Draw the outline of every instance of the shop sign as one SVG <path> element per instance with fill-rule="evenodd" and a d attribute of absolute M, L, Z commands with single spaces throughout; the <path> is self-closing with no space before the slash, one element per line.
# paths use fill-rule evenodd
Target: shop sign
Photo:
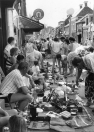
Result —
<path fill-rule="evenodd" d="M 39 21 L 40 20 L 44 17 L 44 11 L 41 9 L 36 9 L 33 14 L 33 17 L 37 20 Z"/>

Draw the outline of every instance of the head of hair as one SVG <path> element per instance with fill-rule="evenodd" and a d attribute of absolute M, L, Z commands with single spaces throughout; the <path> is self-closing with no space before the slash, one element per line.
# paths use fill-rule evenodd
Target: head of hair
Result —
<path fill-rule="evenodd" d="M 76 57 L 72 60 L 72 64 L 74 67 L 78 67 L 78 64 L 82 62 L 82 58 L 80 57 Z"/>
<path fill-rule="evenodd" d="M 65 39 L 66 38 L 62 36 L 60 39 L 62 40 L 60 41 L 64 41 Z"/>
<path fill-rule="evenodd" d="M 15 40 L 14 37 L 9 37 L 7 41 L 8 41 L 9 44 L 11 44 L 13 40 L 14 41 Z"/>
<path fill-rule="evenodd" d="M 88 50 L 90 52 L 94 52 L 94 48 L 93 47 L 89 47 Z"/>
<path fill-rule="evenodd" d="M 57 59 L 61 60 L 61 54 L 57 54 L 56 57 Z"/>
<path fill-rule="evenodd" d="M 69 43 L 69 39 L 67 38 L 63 41 L 68 45 Z"/>
<path fill-rule="evenodd" d="M 10 54 L 11 56 L 15 55 L 18 50 L 19 49 L 15 47 L 10 50 Z"/>
<path fill-rule="evenodd" d="M 24 59 L 25 58 L 24 55 L 20 54 L 17 56 L 17 61 L 20 61 Z"/>
<path fill-rule="evenodd" d="M 28 69 L 28 63 L 26 62 L 21 62 L 18 67 L 18 68 L 20 71 L 26 69 Z"/>
<path fill-rule="evenodd" d="M 75 38 L 71 37 L 70 36 L 69 41 L 75 42 Z"/>
<path fill-rule="evenodd" d="M 38 65 L 38 61 L 34 61 L 34 65 L 37 66 Z"/>
<path fill-rule="evenodd" d="M 49 38 L 46 39 L 49 41 Z"/>
<path fill-rule="evenodd" d="M 58 42 L 59 40 L 56 36 L 54 39 L 55 42 Z"/>
<path fill-rule="evenodd" d="M 27 127 L 26 129 L 26 123 L 23 117 L 22 117 L 18 115 L 13 115 L 15 116 L 11 116 L 9 120 L 9 126 L 10 132 L 26 132 Z"/>

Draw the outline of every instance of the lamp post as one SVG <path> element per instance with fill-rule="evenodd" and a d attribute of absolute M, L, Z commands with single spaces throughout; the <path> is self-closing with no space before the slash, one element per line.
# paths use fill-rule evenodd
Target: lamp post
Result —
<path fill-rule="evenodd" d="M 72 35 L 71 24 L 71 19 L 74 12 L 74 10 L 75 9 L 71 8 L 67 10 L 67 14 L 69 17 L 69 37 L 73 36 Z"/>

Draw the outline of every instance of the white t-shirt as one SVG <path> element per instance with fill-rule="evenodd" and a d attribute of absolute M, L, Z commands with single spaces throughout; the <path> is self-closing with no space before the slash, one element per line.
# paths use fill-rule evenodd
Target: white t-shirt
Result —
<path fill-rule="evenodd" d="M 56 42 L 54 41 L 51 43 L 52 51 L 56 53 L 60 52 L 60 50 L 62 47 L 62 43 L 60 42 Z"/>
<path fill-rule="evenodd" d="M 16 69 L 14 70 L 7 75 L 1 85 L 0 92 L 1 93 L 7 95 L 5 94 L 13 93 L 17 93 L 19 88 L 24 87 L 22 86 L 26 86 L 26 85 L 23 80 L 23 76 L 22 75 L 18 69 Z"/>
<path fill-rule="evenodd" d="M 32 66 L 32 69 L 33 75 L 37 75 L 40 71 L 39 66 L 34 66 L 36 65 Z"/>
<path fill-rule="evenodd" d="M 75 43 L 69 44 L 69 50 L 72 52 L 74 52 L 77 48 L 81 46 L 81 45 L 76 42 Z"/>
<path fill-rule="evenodd" d="M 48 49 L 48 45 L 49 41 L 46 41 L 44 44 L 44 49 L 47 50 Z"/>
<path fill-rule="evenodd" d="M 41 61 L 42 59 L 42 55 L 40 51 L 39 53 L 39 51 L 34 49 L 34 57 L 36 61 Z"/>
<path fill-rule="evenodd" d="M 4 50 L 5 51 L 6 50 L 7 51 L 9 56 L 10 56 L 10 50 L 14 47 L 16 46 L 8 44 L 7 44 Z"/>
<path fill-rule="evenodd" d="M 25 47 L 26 55 L 27 57 L 28 54 L 33 52 L 34 51 L 33 44 L 34 43 L 27 43 Z"/>
<path fill-rule="evenodd" d="M 88 54 L 83 57 L 83 62 L 84 60 L 85 65 L 90 72 L 94 73 L 94 53 L 90 53 Z"/>

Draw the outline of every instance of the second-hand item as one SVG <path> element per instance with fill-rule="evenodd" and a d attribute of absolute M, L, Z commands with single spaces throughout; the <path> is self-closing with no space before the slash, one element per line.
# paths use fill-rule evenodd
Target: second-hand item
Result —
<path fill-rule="evenodd" d="M 59 115 L 64 118 L 67 119 L 71 117 L 71 113 L 67 111 L 64 111 L 59 114 Z"/>
<path fill-rule="evenodd" d="M 49 122 L 43 121 L 32 121 L 29 126 L 28 128 L 30 129 L 37 130 L 46 130 L 50 129 L 50 127 Z"/>
<path fill-rule="evenodd" d="M 36 105 L 34 105 L 30 104 L 29 108 L 30 106 L 30 115 L 31 115 L 34 120 L 38 114 L 37 115 Z"/>
<path fill-rule="evenodd" d="M 67 93 L 67 97 L 70 99 L 71 99 L 75 100 L 76 98 L 77 93 L 75 92 L 71 92 L 71 91 Z"/>

